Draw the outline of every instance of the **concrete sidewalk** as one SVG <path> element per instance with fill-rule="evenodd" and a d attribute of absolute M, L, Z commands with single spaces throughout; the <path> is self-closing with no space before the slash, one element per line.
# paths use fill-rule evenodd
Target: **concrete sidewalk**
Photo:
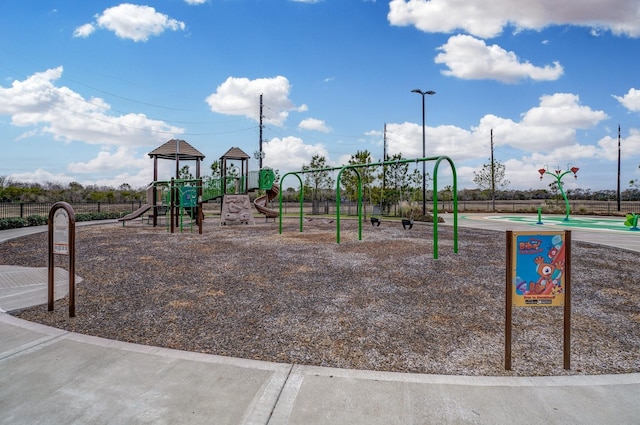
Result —
<path fill-rule="evenodd" d="M 69 332 L 28 322 L 0 312 L 0 424 L 357 424 L 640 424 L 640 374 L 540 377 L 474 377 L 374 372 L 270 363 L 158 348 L 103 339 Z M 465 218 L 463 225 L 484 226 Z"/>
<path fill-rule="evenodd" d="M 640 374 L 557 377 L 468 377 L 372 372 L 279 364 L 193 353 L 125 343 L 72 333 L 24 321 L 2 312 L 0 322 L 0 424 L 353 424 L 637 424 L 640 416 Z"/>

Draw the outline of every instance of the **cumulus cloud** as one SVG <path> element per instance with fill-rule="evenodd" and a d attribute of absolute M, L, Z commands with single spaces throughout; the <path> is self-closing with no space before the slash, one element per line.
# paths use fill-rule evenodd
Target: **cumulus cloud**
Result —
<path fill-rule="evenodd" d="M 621 151 L 623 156 L 628 159 L 634 157 L 640 157 L 640 130 L 632 128 L 627 136 L 622 136 Z M 604 159 L 613 161 L 618 159 L 618 138 L 617 134 L 602 138 L 598 143 L 598 145 L 602 150 Z"/>
<path fill-rule="evenodd" d="M 581 144 L 577 132 L 593 128 L 608 117 L 605 113 L 581 104 L 578 96 L 570 93 L 557 93 L 540 97 L 539 104 L 521 113 L 519 121 L 490 114 L 480 118 L 477 126 L 466 129 L 450 125 L 426 126 L 425 149 L 427 157 L 449 156 L 457 164 L 460 187 L 473 187 L 473 171 L 477 171 L 490 155 L 490 134 L 493 129 L 495 150 L 509 151 L 512 158 L 505 162 L 507 177 L 514 187 L 526 188 L 537 184 L 537 169 L 546 164 L 551 166 L 564 165 L 568 162 L 579 163 L 582 159 L 607 158 L 613 153 L 612 140 L 604 138 L 598 146 Z M 323 144 L 308 144 L 298 137 L 275 138 L 265 144 L 265 165 L 287 171 L 300 169 L 302 164 L 308 164 L 314 154 L 323 155 L 331 165 L 347 164 L 350 154 L 332 159 Z M 422 125 L 409 122 L 387 124 L 387 153 L 391 155 L 401 153 L 406 158 L 422 158 Z M 633 130 L 625 141 L 628 152 L 640 152 L 640 132 Z M 369 137 L 378 138 L 382 135 L 378 129 L 367 133 Z"/>
<path fill-rule="evenodd" d="M 279 126 L 283 125 L 291 111 L 307 111 L 306 105 L 296 107 L 289 97 L 291 89 L 288 79 L 282 76 L 271 78 L 263 78 L 252 80 L 246 78 L 228 77 L 226 81 L 216 88 L 216 92 L 208 96 L 205 100 L 213 112 L 230 115 L 239 115 L 259 121 L 259 96 L 263 94 L 263 112 L 265 121 Z"/>
<path fill-rule="evenodd" d="M 293 171 L 302 169 L 302 164 L 309 164 L 314 155 L 321 155 L 329 160 L 329 155 L 324 145 L 320 144 L 310 145 L 304 143 L 302 139 L 292 136 L 281 138 L 275 138 L 264 144 L 263 147 L 265 154 L 264 164 L 275 169 Z"/>
<path fill-rule="evenodd" d="M 612 95 L 617 100 L 626 108 L 630 111 L 635 112 L 640 111 L 640 90 L 632 88 L 624 96 L 620 96 Z"/>
<path fill-rule="evenodd" d="M 206 3 L 207 0 L 185 0 L 185 3 L 191 5 L 200 5 Z"/>
<path fill-rule="evenodd" d="M 90 23 L 86 23 L 88 24 L 81 25 L 80 27 L 76 28 L 73 34 L 74 37 L 85 38 L 91 35 L 96 29 L 94 25 Z"/>
<path fill-rule="evenodd" d="M 86 162 L 73 162 L 67 165 L 67 169 L 73 173 L 90 173 L 94 174 L 101 173 L 106 173 L 113 174 L 113 171 L 127 169 L 134 169 L 151 168 L 151 159 L 146 156 L 141 158 L 137 157 L 136 152 L 128 147 L 121 146 L 114 152 L 105 149 L 99 152 L 97 157 Z"/>
<path fill-rule="evenodd" d="M 557 61 L 551 66 L 537 67 L 528 62 L 521 62 L 516 54 L 506 50 L 497 45 L 488 46 L 484 41 L 467 35 L 458 35 L 452 37 L 443 45 L 438 48 L 441 52 L 435 57 L 435 62 L 446 65 L 449 69 L 441 72 L 446 75 L 468 80 L 491 79 L 507 83 L 514 83 L 523 79 L 529 79 L 537 81 L 544 81 L 557 80 L 563 73 L 563 68 Z"/>
<path fill-rule="evenodd" d="M 625 35 L 631 37 L 640 37 L 640 22 L 638 18 L 638 5 L 636 0 L 613 0 L 605 2 L 591 1 L 587 4 L 582 0 L 567 0 L 560 2 L 556 0 L 496 0 L 489 2 L 478 2 L 474 0 L 391 0 L 389 6 L 388 21 L 394 26 L 413 26 L 425 32 L 438 32 L 447 33 L 462 30 L 481 38 L 491 38 L 500 35 L 505 27 L 511 25 L 520 30 L 540 30 L 551 25 L 562 25 L 566 24 L 608 30 L 617 35 Z"/>
<path fill-rule="evenodd" d="M 326 125 L 325 121 L 313 118 L 308 118 L 303 120 L 299 123 L 298 127 L 303 130 L 310 130 L 322 132 L 329 132 L 330 130 Z"/>
<path fill-rule="evenodd" d="M 594 147 L 580 144 L 576 136 L 577 130 L 593 128 L 601 121 L 609 117 L 602 111 L 595 111 L 587 106 L 581 105 L 577 95 L 566 93 L 557 93 L 552 95 L 542 96 L 538 105 L 523 113 L 519 122 L 489 114 L 481 118 L 478 125 L 468 130 L 450 125 L 426 128 L 426 153 L 427 157 L 445 155 L 457 161 L 477 159 L 484 160 L 490 155 L 489 141 L 492 129 L 496 148 L 516 149 L 529 156 L 529 162 L 553 162 L 560 159 L 564 161 L 581 158 L 602 156 L 603 151 Z M 406 122 L 398 124 L 387 124 L 388 153 L 402 153 L 406 158 L 422 157 L 422 125 Z"/>
<path fill-rule="evenodd" d="M 49 182 L 54 183 L 67 184 L 77 180 L 72 177 L 62 173 L 52 173 L 43 169 L 39 168 L 32 172 L 14 173 L 9 176 L 12 180 L 21 182 L 30 183 L 38 183 Z"/>
<path fill-rule="evenodd" d="M 184 30 L 186 26 L 183 22 L 173 19 L 166 15 L 156 11 L 153 7 L 125 3 L 106 9 L 101 14 L 97 15 L 95 23 L 88 23 L 81 26 L 74 31 L 74 37 L 87 37 L 93 33 L 96 27 L 112 31 L 120 38 L 133 40 L 134 42 L 146 41 L 152 36 L 157 36 L 167 30 L 173 31 Z"/>
<path fill-rule="evenodd" d="M 92 98 L 88 99 L 66 87 L 57 87 L 54 82 L 62 77 L 63 67 L 57 67 L 31 76 L 22 81 L 14 81 L 10 87 L 0 87 L 0 115 L 11 115 L 11 125 L 22 127 L 33 127 L 25 134 L 48 134 L 61 141 L 78 141 L 89 144 L 95 144 L 133 146 L 144 146 L 153 145 L 183 132 L 181 128 L 171 126 L 162 121 L 147 118 L 144 114 L 136 114 L 114 115 L 110 114 L 110 106 L 100 98 Z"/>

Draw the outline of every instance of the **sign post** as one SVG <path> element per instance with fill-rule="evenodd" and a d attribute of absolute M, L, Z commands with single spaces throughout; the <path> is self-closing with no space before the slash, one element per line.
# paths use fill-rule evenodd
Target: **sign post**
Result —
<path fill-rule="evenodd" d="M 55 277 L 55 254 L 64 255 L 68 256 L 69 260 L 69 317 L 75 317 L 75 214 L 73 209 L 67 202 L 57 202 L 52 207 L 49 213 L 48 224 L 48 311 L 54 311 L 55 287 L 54 281 Z"/>
<path fill-rule="evenodd" d="M 512 310 L 513 306 L 520 307 L 545 306 L 552 307 L 556 306 L 564 307 L 564 322 L 563 361 L 565 369 L 570 369 L 570 327 L 571 305 L 570 299 L 571 267 L 571 231 L 525 232 L 517 232 L 507 231 L 507 247 L 505 339 L 505 370 L 511 370 L 511 350 Z"/>

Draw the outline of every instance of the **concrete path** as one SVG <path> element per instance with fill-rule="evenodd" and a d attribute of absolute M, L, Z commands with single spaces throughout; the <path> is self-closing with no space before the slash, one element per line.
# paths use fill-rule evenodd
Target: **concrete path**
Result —
<path fill-rule="evenodd" d="M 640 424 L 640 374 L 548 377 L 474 377 L 373 372 L 270 363 L 187 352 L 113 341 L 69 332 L 28 322 L 0 312 L 0 424 L 369 424 Z M 492 227 L 494 222 L 475 216 L 461 218 L 461 226 Z M 640 244 L 640 237 L 635 239 L 635 250 Z M 8 238 L 0 231 L 0 242 Z"/>

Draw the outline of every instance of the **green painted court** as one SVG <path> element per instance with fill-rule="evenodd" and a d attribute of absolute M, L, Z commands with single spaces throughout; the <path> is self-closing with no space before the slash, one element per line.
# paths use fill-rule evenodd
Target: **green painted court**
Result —
<path fill-rule="evenodd" d="M 575 228 L 597 230 L 605 230 L 627 232 L 632 232 L 631 227 L 625 226 L 625 217 L 578 217 L 574 216 L 570 217 L 569 221 L 565 221 L 563 216 L 542 216 L 541 219 L 542 224 L 538 224 L 538 217 L 531 215 L 529 216 L 489 216 L 485 219 L 497 221 L 506 221 L 532 225 L 537 227 L 556 226 L 560 226 L 566 228 Z"/>

